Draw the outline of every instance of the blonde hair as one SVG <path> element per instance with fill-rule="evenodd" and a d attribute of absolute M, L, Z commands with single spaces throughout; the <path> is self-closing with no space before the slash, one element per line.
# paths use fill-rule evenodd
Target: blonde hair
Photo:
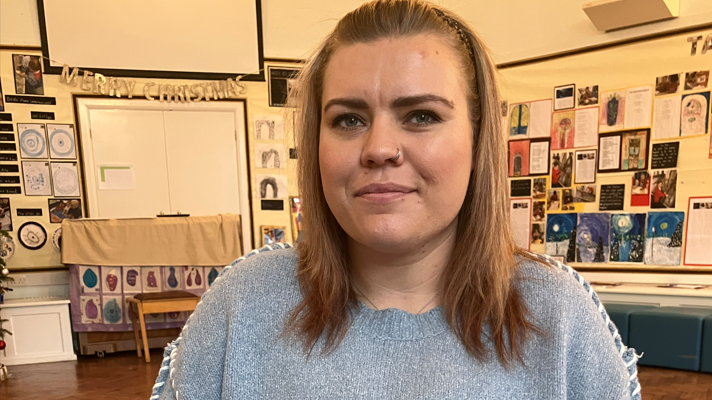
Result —
<path fill-rule="evenodd" d="M 468 351 L 480 361 L 490 357 L 482 341 L 483 325 L 489 324 L 489 339 L 493 342 L 498 359 L 506 366 L 514 359 L 521 361 L 520 347 L 535 327 L 529 320 L 527 307 L 514 284 L 517 254 L 533 260 L 533 256 L 515 247 L 510 227 L 507 185 L 506 144 L 502 131 L 499 113 L 500 102 L 495 77 L 495 67 L 484 45 L 467 25 L 455 15 L 423 1 L 393 0 L 376 0 L 362 5 L 342 18 L 304 67 L 291 94 L 292 105 L 296 107 L 295 129 L 300 156 L 298 162 L 299 187 L 303 206 L 304 240 L 299 244 L 298 278 L 304 297 L 291 313 L 286 325 L 285 334 L 296 334 L 310 354 L 320 338 L 324 338 L 325 352 L 335 349 L 346 334 L 351 322 L 351 313 L 358 301 L 348 275 L 346 234 L 328 207 L 323 191 L 319 163 L 319 142 L 324 74 L 330 57 L 338 47 L 350 44 L 372 42 L 383 38 L 431 34 L 445 38 L 459 54 L 468 80 L 469 113 L 473 131 L 473 168 L 464 202 L 458 216 L 457 241 L 450 259 L 441 276 L 441 303 L 450 326 Z"/>

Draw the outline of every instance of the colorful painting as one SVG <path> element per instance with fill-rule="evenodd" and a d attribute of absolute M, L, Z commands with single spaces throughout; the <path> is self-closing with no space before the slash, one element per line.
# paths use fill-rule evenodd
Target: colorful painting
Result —
<path fill-rule="evenodd" d="M 527 137 L 528 132 L 530 112 L 529 107 L 529 103 L 511 105 L 511 108 L 509 122 L 509 133 L 510 139 L 514 139 Z"/>
<path fill-rule="evenodd" d="M 169 267 L 163 267 L 163 288 L 168 291 L 173 290 L 183 290 L 183 278 L 181 272 L 182 268 L 178 267 L 171 266 Z"/>
<path fill-rule="evenodd" d="M 103 322 L 102 317 L 102 308 L 101 304 L 100 297 L 96 296 L 81 296 L 80 299 L 81 321 L 84 324 L 93 324 L 95 323 L 100 324 Z"/>
<path fill-rule="evenodd" d="M 162 287 L 161 267 L 141 267 L 141 275 L 143 290 L 144 293 L 158 292 L 162 291 L 161 285 Z"/>
<path fill-rule="evenodd" d="M 682 103 L 680 116 L 681 120 L 680 130 L 681 136 L 702 135 L 708 133 L 709 121 L 710 91 L 706 92 L 690 94 L 682 96 Z"/>
<path fill-rule="evenodd" d="M 674 208 L 676 201 L 677 170 L 660 170 L 653 172 L 651 194 L 650 193 L 651 205 L 650 203 L 651 208 L 656 209 Z"/>
<path fill-rule="evenodd" d="M 186 290 L 205 289 L 205 282 L 204 267 L 192 267 L 184 266 L 183 268 L 184 286 Z"/>
<path fill-rule="evenodd" d="M 117 324 L 123 324 L 123 307 L 122 296 L 103 296 L 103 311 L 104 323 L 112 325 Z"/>
<path fill-rule="evenodd" d="M 601 99 L 601 103 L 599 123 L 599 132 L 607 132 L 624 129 L 626 92 L 625 90 L 615 90 L 617 91 L 602 92 Z"/>
<path fill-rule="evenodd" d="M 124 290 L 124 293 L 142 293 L 141 268 L 139 267 L 126 267 L 126 266 L 122 268 L 122 282 Z"/>
<path fill-rule="evenodd" d="M 79 275 L 81 287 L 81 294 L 97 293 L 101 291 L 101 282 L 99 278 L 99 268 L 95 266 L 81 266 L 80 268 Z"/>
<path fill-rule="evenodd" d="M 647 160 L 649 140 L 649 129 L 626 132 L 622 134 L 621 168 L 622 171 L 631 170 L 643 170 L 647 169 Z"/>
<path fill-rule="evenodd" d="M 639 263 L 643 262 L 644 253 L 644 249 L 646 214 L 642 213 L 638 214 L 612 214 L 611 219 L 611 231 L 610 240 L 611 244 L 610 257 L 610 262 L 628 262 Z"/>
<path fill-rule="evenodd" d="M 558 152 L 552 154 L 551 183 L 551 188 L 570 188 L 573 181 L 573 152 Z"/>
<path fill-rule="evenodd" d="M 512 177 L 529 176 L 529 152 L 530 140 L 522 140 L 520 141 L 513 141 L 509 142 L 509 176 Z"/>
<path fill-rule="evenodd" d="M 684 212 L 648 212 L 648 218 L 645 245 L 645 254 L 644 258 L 645 264 L 654 265 L 676 266 L 680 265 L 681 260 L 682 238 L 684 219 Z"/>
<path fill-rule="evenodd" d="M 102 281 L 102 293 L 107 294 L 121 294 L 122 292 L 121 267 L 109 266 L 111 267 L 103 266 L 101 267 Z"/>
<path fill-rule="evenodd" d="M 555 112 L 552 114 L 551 137 L 551 150 L 562 149 L 574 148 L 575 122 L 575 111 L 569 111 Z"/>
<path fill-rule="evenodd" d="M 573 262 L 576 260 L 575 245 L 576 239 L 577 213 L 567 213 L 565 214 L 559 214 L 549 215 L 547 218 L 546 243 L 546 254 L 553 255 L 564 256 L 566 262 Z"/>
<path fill-rule="evenodd" d="M 610 223 L 611 219 L 610 214 L 604 213 L 582 213 L 578 215 L 576 250 L 576 262 L 593 263 L 606 263 L 609 256 L 609 241 Z"/>

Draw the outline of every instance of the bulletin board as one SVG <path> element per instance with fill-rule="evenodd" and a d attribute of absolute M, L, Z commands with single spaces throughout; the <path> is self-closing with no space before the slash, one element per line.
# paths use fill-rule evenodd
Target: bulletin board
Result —
<path fill-rule="evenodd" d="M 530 229 L 518 229 L 515 233 L 519 247 L 558 257 L 576 269 L 639 272 L 671 272 L 712 271 L 712 155 L 710 105 L 712 50 L 702 54 L 704 40 L 712 31 L 708 29 L 658 38 L 499 70 L 502 99 L 502 119 L 509 150 L 510 195 L 513 201 L 512 225 L 527 226 L 521 207 L 531 199 Z M 693 51 L 689 37 L 702 39 Z"/>

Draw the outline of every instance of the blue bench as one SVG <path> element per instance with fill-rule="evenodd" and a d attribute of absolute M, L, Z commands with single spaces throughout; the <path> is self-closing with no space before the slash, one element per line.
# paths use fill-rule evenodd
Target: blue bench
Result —
<path fill-rule="evenodd" d="M 712 316 L 709 316 L 704 319 L 703 324 L 702 348 L 701 361 L 701 371 L 704 372 L 712 373 Z"/>
<path fill-rule="evenodd" d="M 631 312 L 629 323 L 628 345 L 636 349 L 637 354 L 645 353 L 638 362 L 639 365 L 645 365 L 699 371 L 702 345 L 703 321 L 706 317 L 712 316 L 712 309 L 676 307 L 661 307 Z"/>
<path fill-rule="evenodd" d="M 653 306 L 619 303 L 604 303 L 604 306 L 610 318 L 614 323 L 617 328 L 622 340 L 625 345 L 629 345 L 629 326 L 630 316 L 633 312 L 647 310 L 657 307 Z"/>

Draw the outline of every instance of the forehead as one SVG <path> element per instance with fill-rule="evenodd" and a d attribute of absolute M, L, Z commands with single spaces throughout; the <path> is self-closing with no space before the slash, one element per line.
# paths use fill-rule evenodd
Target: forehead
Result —
<path fill-rule="evenodd" d="M 457 103 L 466 99 L 465 78 L 458 54 L 446 40 L 438 36 L 430 34 L 416 35 L 382 39 L 372 42 L 351 44 L 340 46 L 331 56 L 325 70 L 322 103 L 334 97 L 353 96 L 368 98 L 374 101 L 385 100 L 400 96 L 430 93 L 445 96 Z"/>

